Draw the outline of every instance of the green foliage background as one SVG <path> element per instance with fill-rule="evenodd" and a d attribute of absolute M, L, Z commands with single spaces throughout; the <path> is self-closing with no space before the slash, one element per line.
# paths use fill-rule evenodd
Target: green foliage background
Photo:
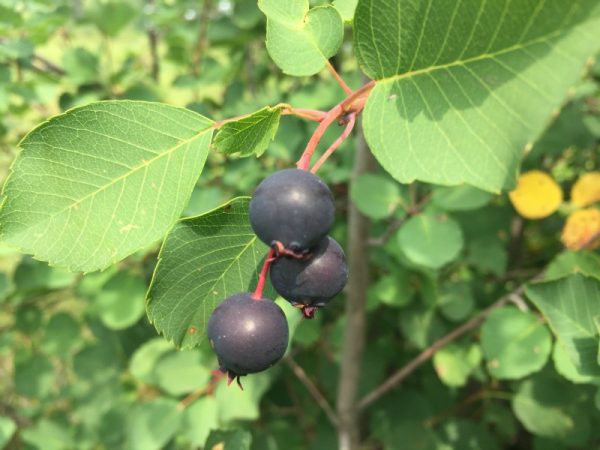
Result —
<path fill-rule="evenodd" d="M 398 368 L 439 338 L 548 267 L 549 284 L 531 286 L 512 304 L 494 312 L 481 327 L 443 349 L 405 382 L 372 405 L 364 416 L 365 449 L 600 449 L 600 377 L 596 305 L 561 344 L 553 333 L 599 299 L 600 259 L 597 252 L 563 252 L 559 237 L 569 206 L 544 221 L 527 222 L 516 215 L 505 194 L 491 194 L 469 186 L 449 187 L 417 182 L 401 185 L 382 169 L 349 183 L 356 138 L 351 137 L 319 172 L 330 185 L 338 203 L 338 218 L 332 235 L 345 243 L 347 203 L 351 201 L 372 220 L 371 235 L 368 335 L 359 394 L 366 395 Z M 167 218 L 151 245 L 101 272 L 77 274 L 22 255 L 7 245 L 0 246 L 0 448 L 51 450 L 187 450 L 210 447 L 224 440 L 228 449 L 284 450 L 336 448 L 336 431 L 285 361 L 267 372 L 244 379 L 244 392 L 221 384 L 212 395 L 204 391 L 217 362 L 202 336 L 168 336 L 179 344 L 200 344 L 194 349 L 179 351 L 158 334 L 145 315 L 146 295 L 156 264 L 161 239 L 171 220 Z M 327 110 L 345 97 L 335 81 L 324 72 L 308 77 L 287 77 L 315 73 L 322 67 L 319 54 L 333 55 L 337 43 L 328 41 L 297 69 L 286 50 L 272 45 L 286 41 L 287 27 L 270 19 L 268 54 L 265 44 L 266 19 L 254 1 L 141 0 L 98 2 L 75 0 L 0 0 L 0 179 L 4 180 L 17 153 L 17 144 L 31 129 L 52 116 L 97 100 L 159 101 L 219 120 L 287 102 L 296 107 Z M 204 215 L 237 196 L 247 196 L 267 174 L 294 165 L 315 126 L 268 109 L 254 119 L 265 127 L 267 138 L 252 143 L 261 154 L 269 140 L 267 124 L 280 119 L 279 130 L 261 158 L 228 156 L 227 135 L 214 142 L 200 177 L 182 216 Z M 549 125 L 522 162 L 522 168 L 549 171 L 567 192 L 580 174 L 600 168 L 600 60 L 589 62 L 586 77 L 575 85 L 550 122 L 540 114 L 529 119 Z M 345 321 L 342 295 L 312 321 L 300 321 L 297 312 L 282 302 L 293 330 L 290 355 L 316 383 L 331 404 L 335 402 Z M 236 227 L 229 241 L 246 248 L 252 238 L 242 220 L 226 219 L 223 208 L 201 218 L 179 222 L 162 251 L 162 270 L 168 273 L 169 265 L 213 249 L 206 241 L 187 246 L 187 255 L 170 255 L 168 244 L 200 235 L 207 216 Z M 376 104 L 393 95 L 411 94 L 392 64 L 375 77 L 384 79 L 366 112 L 366 136 L 390 146 L 371 124 L 382 120 Z M 333 63 L 354 89 L 362 84 L 349 29 Z M 416 178 L 412 157 L 399 166 L 386 155 L 380 163 L 402 182 Z M 504 122 L 501 132 L 520 141 L 533 136 L 527 126 Z M 465 180 L 494 192 L 503 181 L 481 173 Z M 169 311 L 171 299 L 154 282 L 154 300 Z M 465 120 L 456 114 L 447 114 L 438 136 Z M 420 176 L 428 181 L 453 182 L 456 171 Z M 344 19 L 351 19 L 355 1 L 335 1 Z M 551 305 L 561 292 L 576 292 L 558 311 Z M 222 296 L 202 291 L 207 313 Z M 580 70 L 559 58 L 553 66 L 571 74 Z M 257 242 L 246 256 L 260 257 L 263 247 Z M 202 161 L 181 160 L 181 167 L 201 167 Z M 337 138 L 337 128 L 325 134 L 325 145 Z M 253 267 L 244 262 L 238 270 L 251 277 Z M 185 297 L 191 287 L 181 283 L 179 294 Z M 320 9 L 318 23 L 333 14 Z M 260 1 L 267 15 L 274 2 Z M 393 148 L 410 146 L 401 136 Z M 245 209 L 245 199 L 238 199 L 233 207 Z M 582 354 L 587 358 L 576 366 L 573 361 Z M 51 189 L 41 183 L 30 189 Z"/>

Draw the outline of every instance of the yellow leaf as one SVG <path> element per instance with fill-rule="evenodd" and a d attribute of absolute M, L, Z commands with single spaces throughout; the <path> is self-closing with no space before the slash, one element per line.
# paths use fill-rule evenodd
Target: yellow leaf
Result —
<path fill-rule="evenodd" d="M 577 250 L 585 248 L 589 249 L 593 249 L 600 246 L 600 210 L 595 208 L 590 208 L 586 209 L 578 210 L 570 214 L 564 226 L 561 239 L 565 246 L 572 250 Z"/>
<path fill-rule="evenodd" d="M 559 185 L 547 174 L 541 171 L 533 170 L 520 175 L 517 181 L 517 188 L 508 194 L 513 205 L 519 214 L 524 217 L 530 219 L 541 219 L 547 217 L 555 212 L 561 204 L 563 199 L 562 191 Z"/>
<path fill-rule="evenodd" d="M 584 207 L 594 203 L 600 201 L 600 172 L 592 172 L 581 175 L 571 189 L 571 201 L 575 206 Z"/>

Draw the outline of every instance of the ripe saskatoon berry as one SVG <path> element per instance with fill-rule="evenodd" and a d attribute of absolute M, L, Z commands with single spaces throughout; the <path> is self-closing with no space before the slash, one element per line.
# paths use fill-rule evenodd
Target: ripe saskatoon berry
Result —
<path fill-rule="evenodd" d="M 211 344 L 217 356 L 222 370 L 228 373 L 230 380 L 241 376 L 262 371 L 273 365 L 283 357 L 288 345 L 288 326 L 284 313 L 278 305 L 269 299 L 253 299 L 250 293 L 239 293 L 228 298 L 219 305 L 213 312 L 208 322 L 208 336 Z"/>
<path fill-rule="evenodd" d="M 343 250 L 337 242 L 330 237 L 326 237 L 315 247 L 309 257 L 304 260 L 285 257 L 281 257 L 274 261 L 270 269 L 270 275 L 273 286 L 279 294 L 295 306 L 301 307 L 306 317 L 312 317 L 316 308 L 323 306 L 343 289 L 348 279 L 348 271 Z"/>
<path fill-rule="evenodd" d="M 272 245 L 278 241 L 287 249 L 299 253 L 307 252 L 309 248 L 315 245 L 327 235 L 333 223 L 335 209 L 332 194 L 326 184 L 318 177 L 308 171 L 297 169 L 287 169 L 275 173 L 261 182 L 255 192 L 250 204 L 250 220 L 252 228 L 259 238 L 268 245 Z"/>

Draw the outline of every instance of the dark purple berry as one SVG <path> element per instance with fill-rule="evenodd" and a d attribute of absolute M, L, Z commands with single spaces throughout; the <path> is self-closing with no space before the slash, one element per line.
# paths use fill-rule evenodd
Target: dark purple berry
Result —
<path fill-rule="evenodd" d="M 208 322 L 208 336 L 211 344 L 218 358 L 221 368 L 232 377 L 237 377 L 262 371 L 272 366 L 283 357 L 288 345 L 288 326 L 284 313 L 278 305 L 269 299 L 253 299 L 250 293 L 239 293 L 228 298 L 219 305 L 213 312 Z"/>
<path fill-rule="evenodd" d="M 343 250 L 337 242 L 330 237 L 325 237 L 313 250 L 309 257 L 305 260 L 283 257 L 274 261 L 270 269 L 270 274 L 272 285 L 281 296 L 296 306 L 302 306 L 312 308 L 307 311 L 310 315 L 315 307 L 321 307 L 342 290 L 348 280 L 348 271 Z"/>
<path fill-rule="evenodd" d="M 269 245 L 279 242 L 287 249 L 300 253 L 307 251 L 327 235 L 333 223 L 335 208 L 331 192 L 325 183 L 319 178 L 308 171 L 297 169 L 287 169 L 275 173 L 260 183 L 255 192 L 250 204 L 250 220 L 253 230 L 262 241 Z"/>

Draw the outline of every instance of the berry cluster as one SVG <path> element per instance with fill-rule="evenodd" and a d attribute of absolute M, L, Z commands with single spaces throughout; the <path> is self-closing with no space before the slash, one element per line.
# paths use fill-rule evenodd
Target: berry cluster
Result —
<path fill-rule="evenodd" d="M 301 310 L 306 318 L 312 318 L 316 310 L 324 305 L 342 290 L 346 283 L 348 275 L 344 252 L 338 243 L 328 235 L 334 220 L 335 210 L 332 193 L 322 180 L 307 170 L 288 169 L 277 172 L 263 181 L 256 190 L 250 204 L 250 220 L 252 228 L 258 237 L 272 248 L 266 261 L 257 290 L 253 293 L 238 293 L 228 298 L 215 309 L 208 322 L 208 337 L 217 356 L 222 370 L 228 374 L 230 381 L 241 376 L 262 371 L 270 367 L 282 358 L 287 348 L 289 331 L 283 311 L 276 303 L 261 296 L 266 272 L 270 268 L 270 276 L 273 287 L 282 297 Z"/>

